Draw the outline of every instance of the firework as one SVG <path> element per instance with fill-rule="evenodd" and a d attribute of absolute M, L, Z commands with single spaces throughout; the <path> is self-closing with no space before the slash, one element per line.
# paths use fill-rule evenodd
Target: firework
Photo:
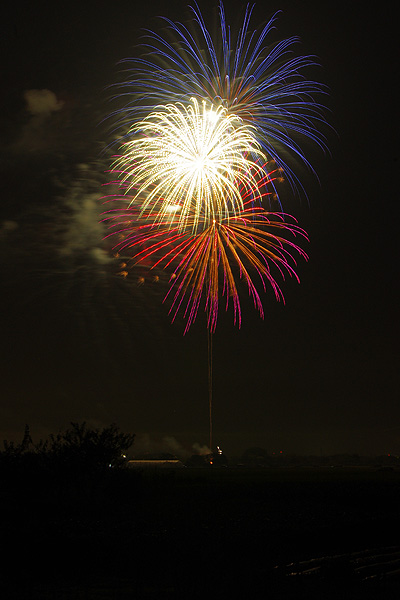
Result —
<path fill-rule="evenodd" d="M 129 141 L 124 142 L 114 164 L 127 206 L 122 209 L 113 209 L 105 216 L 114 233 L 118 232 L 122 239 L 116 249 L 124 253 L 132 253 L 134 262 L 152 262 L 152 268 L 160 266 L 172 271 L 171 286 L 168 295 L 174 320 L 180 310 L 187 322 L 186 332 L 195 319 L 202 301 L 208 314 L 208 326 L 211 332 L 215 330 L 220 299 L 225 297 L 226 309 L 232 299 L 235 322 L 242 323 L 237 280 L 244 279 L 258 311 L 263 316 L 262 304 L 251 274 L 256 273 L 264 289 L 269 283 L 279 301 L 283 297 L 272 270 L 295 275 L 292 250 L 304 257 L 304 252 L 284 235 L 306 235 L 295 224 L 289 224 L 286 216 L 269 213 L 262 207 L 262 201 L 274 179 L 260 150 L 252 128 L 220 106 L 216 108 L 203 101 L 202 108 L 195 98 L 187 108 L 181 103 L 162 106 L 131 127 Z"/>
<path fill-rule="evenodd" d="M 209 106 L 204 100 L 201 108 L 196 99 L 187 107 L 181 104 L 162 106 L 143 120 L 133 124 L 129 131 L 129 140 L 122 145 L 122 153 L 114 163 L 114 167 L 127 194 L 133 194 L 130 203 L 140 207 L 140 218 L 144 215 L 163 223 L 170 217 L 171 222 L 176 220 L 177 213 L 180 229 L 187 228 L 190 220 L 193 233 L 198 230 L 200 218 L 204 222 L 227 219 L 232 215 L 238 215 L 244 208 L 244 198 L 252 196 L 254 203 L 261 201 L 261 184 L 268 176 L 263 166 L 266 160 L 255 137 L 254 128 L 244 126 L 239 118 L 227 112 L 225 108 Z M 188 219 L 194 213 L 194 219 Z"/>
<path fill-rule="evenodd" d="M 170 288 L 165 299 L 172 298 L 170 311 L 174 320 L 180 311 L 186 320 L 185 334 L 195 320 L 202 301 L 207 312 L 209 331 L 215 331 L 220 299 L 225 297 L 225 309 L 232 302 L 234 313 L 234 322 L 241 326 L 241 313 L 238 283 L 243 278 L 261 318 L 265 315 L 253 274 L 254 273 L 265 292 L 267 285 L 271 286 L 278 301 L 285 300 L 276 279 L 277 273 L 284 279 L 286 274 L 297 279 L 295 254 L 307 260 L 307 255 L 293 240 L 300 237 L 307 240 L 307 234 L 295 222 L 293 218 L 281 213 L 268 213 L 263 208 L 244 207 L 240 215 L 222 221 L 201 219 L 199 229 L 199 220 L 194 216 L 189 217 L 186 229 L 182 230 L 177 217 L 160 222 L 148 224 L 145 220 L 140 223 L 131 211 L 113 209 L 105 216 L 113 232 L 116 227 L 122 240 L 116 246 L 123 253 L 131 252 L 134 264 L 151 260 L 152 268 L 161 267 L 170 271 Z M 195 217 L 199 231 L 193 234 Z"/>
<path fill-rule="evenodd" d="M 214 106 L 223 106 L 227 112 L 241 118 L 244 125 L 254 126 L 257 130 L 257 140 L 268 160 L 274 160 L 279 168 L 283 169 L 292 188 L 296 190 L 304 189 L 297 173 L 300 162 L 313 171 L 303 149 L 303 141 L 310 140 L 325 150 L 325 140 L 320 131 L 325 122 L 323 106 L 315 100 L 326 90 L 321 84 L 307 79 L 306 70 L 317 64 L 313 56 L 295 56 L 294 47 L 300 40 L 295 36 L 276 43 L 269 42 L 277 17 L 277 13 L 259 30 L 251 31 L 250 24 L 253 7 L 246 7 L 242 26 L 235 34 L 227 24 L 224 7 L 221 1 L 219 7 L 220 28 L 218 34 L 214 36 L 209 32 L 197 4 L 191 8 L 194 17 L 187 26 L 164 19 L 167 26 L 164 37 L 154 32 L 148 32 L 143 41 L 144 55 L 140 58 L 126 59 L 128 77 L 122 85 L 122 97 L 129 100 L 127 106 L 116 112 L 125 136 L 127 124 L 140 120 L 160 104 L 183 102 L 187 105 L 192 97 L 197 98 L 200 103 L 206 100 Z"/>
<path fill-rule="evenodd" d="M 315 101 L 315 95 L 324 91 L 322 86 L 304 77 L 304 70 L 316 63 L 311 56 L 294 56 L 292 49 L 298 38 L 291 38 L 266 46 L 276 15 L 257 33 L 250 29 L 251 7 L 246 9 L 242 26 L 235 36 L 227 26 L 223 4 L 219 3 L 220 31 L 218 40 L 209 33 L 197 4 L 192 9 L 194 17 L 189 27 L 168 20 L 166 37 L 148 31 L 144 43 L 145 52 L 142 58 L 128 61 L 129 77 L 122 96 L 129 96 L 128 104 L 117 114 L 122 131 L 120 148 L 112 166 L 122 193 L 117 198 L 123 207 L 113 208 L 104 215 L 113 235 L 118 234 L 117 250 L 131 255 L 134 264 L 142 261 L 153 268 L 161 267 L 170 272 L 170 287 L 166 297 L 170 303 L 172 318 L 183 313 L 188 331 L 203 304 L 211 333 L 215 330 L 220 302 L 233 306 L 234 322 L 241 324 L 240 289 L 242 279 L 261 317 L 264 313 L 257 287 L 271 287 L 277 300 L 284 300 L 276 277 L 296 276 L 296 256 L 308 258 L 295 239 L 308 237 L 291 216 L 269 210 L 269 196 L 277 197 L 277 184 L 285 175 L 293 189 L 303 189 L 293 168 L 299 161 L 312 169 L 302 149 L 303 140 L 310 140 L 325 149 L 319 126 L 324 120 L 322 107 Z"/>

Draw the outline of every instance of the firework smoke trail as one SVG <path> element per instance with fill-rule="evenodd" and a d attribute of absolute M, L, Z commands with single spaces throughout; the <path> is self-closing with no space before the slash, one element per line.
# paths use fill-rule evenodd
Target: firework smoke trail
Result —
<path fill-rule="evenodd" d="M 129 100 L 126 107 L 114 113 L 118 126 L 129 139 L 126 127 L 144 117 L 160 104 L 182 102 L 188 104 L 193 96 L 200 102 L 206 100 L 215 106 L 222 106 L 230 113 L 242 119 L 244 125 L 254 126 L 257 130 L 257 140 L 266 156 L 284 170 L 286 178 L 294 191 L 305 191 L 296 171 L 301 163 L 314 173 L 302 147 L 304 142 L 311 141 L 326 152 L 325 136 L 320 131 L 326 124 L 323 106 L 314 99 L 326 92 L 324 85 L 306 78 L 305 71 L 318 64 L 313 56 L 295 56 L 294 47 L 300 40 L 295 36 L 272 44 L 269 40 L 277 19 L 277 12 L 261 30 L 251 30 L 250 23 L 254 5 L 246 7 L 242 27 L 235 33 L 227 24 L 224 6 L 219 2 L 220 33 L 214 37 L 209 32 L 197 4 L 191 7 L 193 19 L 188 26 L 163 18 L 166 25 L 165 37 L 150 31 L 146 32 L 142 45 L 145 52 L 142 58 L 126 59 L 127 75 L 126 81 L 120 85 L 122 98 Z"/>

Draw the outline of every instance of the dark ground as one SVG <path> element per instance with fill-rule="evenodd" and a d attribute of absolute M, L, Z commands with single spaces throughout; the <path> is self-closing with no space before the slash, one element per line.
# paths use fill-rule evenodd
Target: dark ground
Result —
<path fill-rule="evenodd" d="M 79 478 L 53 477 L 52 481 L 26 476 L 11 476 L 1 492 L 2 547 L 6 549 L 6 558 L 2 563 L 3 598 L 58 599 L 199 598 L 223 595 L 229 598 L 398 598 L 399 586 L 400 474 L 396 469 L 360 468 L 341 468 L 259 469 L 190 469 L 138 472 L 133 470 L 109 471 L 104 476 Z M 307 575 L 299 573 L 319 563 L 297 564 L 317 557 L 326 557 L 322 565 Z M 368 556 L 372 567 L 355 570 L 362 562 L 358 553 Z"/>

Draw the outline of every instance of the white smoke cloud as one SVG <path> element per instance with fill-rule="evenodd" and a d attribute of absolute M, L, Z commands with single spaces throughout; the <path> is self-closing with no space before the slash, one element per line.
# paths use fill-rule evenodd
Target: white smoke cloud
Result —
<path fill-rule="evenodd" d="M 111 259 L 108 252 L 103 249 L 104 248 L 95 247 L 90 250 L 89 255 L 93 261 L 99 264 L 106 264 L 110 263 Z"/>
<path fill-rule="evenodd" d="M 186 458 L 191 454 L 172 436 L 165 436 L 160 439 L 155 439 L 146 433 L 136 435 L 133 451 L 135 455 L 156 455 L 168 453 L 178 457 L 179 458 Z"/>
<path fill-rule="evenodd" d="M 197 442 L 193 444 L 192 447 L 194 454 L 200 455 L 202 456 L 211 454 L 211 451 L 206 444 L 202 446 Z"/>
<path fill-rule="evenodd" d="M 18 223 L 15 221 L 9 220 L 5 220 L 1 223 L 0 228 L 0 238 L 5 238 L 10 234 L 16 230 L 18 229 Z"/>
<path fill-rule="evenodd" d="M 18 136 L 12 144 L 10 150 L 17 152 L 29 152 L 27 153 L 47 151 L 51 148 L 58 152 L 62 142 L 60 123 L 53 122 L 52 115 L 59 112 L 64 107 L 64 102 L 58 100 L 55 93 L 47 89 L 39 90 L 32 89 L 24 91 L 25 108 L 30 117 L 28 121 L 24 123 Z"/>
<path fill-rule="evenodd" d="M 105 264 L 110 262 L 111 258 L 106 250 L 101 247 L 102 240 L 105 233 L 104 225 L 100 222 L 99 192 L 88 192 L 88 187 L 100 187 L 98 183 L 87 178 L 87 179 L 75 181 L 70 188 L 63 199 L 65 205 L 70 211 L 63 234 L 63 243 L 60 249 L 61 256 L 71 256 L 78 253 L 83 254 L 92 261 L 99 264 Z"/>
<path fill-rule="evenodd" d="M 170 436 L 165 436 L 162 441 L 165 443 L 166 447 L 170 448 L 169 452 L 170 452 L 175 455 L 179 456 L 183 456 L 187 454 L 187 452 L 183 447 L 174 437 Z"/>
<path fill-rule="evenodd" d="M 57 100 L 55 93 L 47 89 L 38 90 L 34 89 L 24 91 L 24 98 L 26 102 L 26 107 L 28 112 L 33 115 L 49 116 L 53 112 L 60 110 L 65 103 Z"/>

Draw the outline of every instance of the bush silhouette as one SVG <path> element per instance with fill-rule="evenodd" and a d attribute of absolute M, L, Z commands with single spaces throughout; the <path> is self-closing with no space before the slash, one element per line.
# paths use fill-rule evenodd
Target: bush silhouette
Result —
<path fill-rule="evenodd" d="M 117 426 L 113 424 L 101 430 L 88 428 L 85 422 L 81 424 L 72 423 L 70 428 L 55 435 L 51 434 L 48 439 L 39 443 L 36 447 L 37 454 L 43 457 L 53 466 L 63 469 L 75 469 L 79 471 L 101 471 L 113 467 L 121 467 L 125 461 L 125 454 L 134 441 L 134 434 L 123 434 Z"/>
<path fill-rule="evenodd" d="M 125 454 L 134 442 L 135 435 L 121 432 L 117 425 L 113 424 L 100 430 L 88 427 L 85 422 L 80 424 L 72 422 L 69 428 L 56 434 L 52 434 L 45 440 L 41 440 L 37 445 L 33 444 L 28 426 L 26 426 L 23 440 L 20 444 L 4 441 L 4 450 L 0 452 L 0 467 L 3 473 L 13 473 L 16 477 L 17 473 L 35 471 L 36 476 L 41 472 L 55 471 L 64 473 L 68 472 L 83 473 L 97 473 L 112 468 L 121 467 L 125 462 Z"/>

